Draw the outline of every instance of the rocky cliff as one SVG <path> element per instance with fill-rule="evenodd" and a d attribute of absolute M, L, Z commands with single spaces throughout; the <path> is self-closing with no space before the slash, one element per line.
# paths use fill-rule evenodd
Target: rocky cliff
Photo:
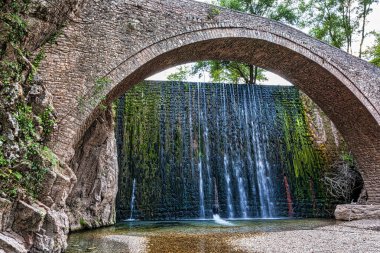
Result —
<path fill-rule="evenodd" d="M 82 0 L 60 0 L 44 1 L 35 0 L 31 1 L 4 1 L 0 3 L 0 166 L 0 252 L 62 252 L 66 247 L 67 234 L 70 228 L 75 229 L 111 224 L 114 220 L 114 198 L 117 185 L 115 181 L 117 170 L 115 144 L 112 123 L 111 109 L 105 110 L 103 115 L 95 122 L 82 142 L 78 145 L 75 157 L 71 163 L 63 163 L 47 146 L 51 133 L 56 126 L 54 107 L 51 96 L 38 76 L 38 64 L 44 57 L 44 48 L 55 43 L 55 39 L 70 18 L 76 14 L 82 4 Z"/>
<path fill-rule="evenodd" d="M 117 185 L 118 168 L 116 150 L 116 145 L 114 131 L 113 116 L 111 110 L 106 110 L 92 125 L 87 131 L 76 149 L 75 155 L 71 162 L 71 166 L 78 180 L 68 198 L 66 211 L 69 216 L 71 230 L 76 230 L 86 228 L 91 228 L 113 224 L 115 221 L 115 198 L 117 191 Z"/>

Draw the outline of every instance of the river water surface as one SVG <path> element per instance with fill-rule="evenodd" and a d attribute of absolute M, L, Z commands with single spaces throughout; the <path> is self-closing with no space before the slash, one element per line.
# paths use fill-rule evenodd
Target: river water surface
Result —
<path fill-rule="evenodd" d="M 263 233 L 270 232 L 296 230 L 307 230 L 328 225 L 336 224 L 336 220 L 326 219 L 248 219 L 244 220 L 228 220 L 233 225 L 229 226 L 220 225 L 211 220 L 189 220 L 156 222 L 144 221 L 132 221 L 121 223 L 111 227 L 81 232 L 74 233 L 69 236 L 69 242 L 68 253 L 81 252 L 142 253 L 146 252 L 157 253 L 167 253 L 171 252 L 176 253 L 205 252 L 240 252 L 232 248 L 228 242 L 235 239 L 252 236 L 257 236 Z"/>

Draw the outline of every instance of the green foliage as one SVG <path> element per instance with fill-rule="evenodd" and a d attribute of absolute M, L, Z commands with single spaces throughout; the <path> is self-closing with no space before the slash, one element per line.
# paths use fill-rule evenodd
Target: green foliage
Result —
<path fill-rule="evenodd" d="M 47 140 L 55 123 L 52 108 L 47 108 L 38 116 L 34 110 L 27 102 L 24 96 L 15 97 L 19 94 L 12 94 L 12 88 L 9 84 L 16 83 L 22 87 L 24 94 L 28 92 L 41 61 L 44 59 L 44 50 L 38 50 L 34 53 L 28 52 L 25 48 L 26 37 L 29 33 L 28 24 L 26 21 L 31 1 L 29 0 L 0 1 L 0 78 L 2 87 L 9 87 L 8 91 L 4 89 L 0 99 L 4 101 L 8 101 L 12 98 L 17 101 L 16 105 L 7 107 L 7 112 L 12 114 L 16 120 L 19 128 L 19 133 L 11 138 L 6 136 L 1 131 L 0 144 L 0 192 L 9 198 L 15 198 L 20 190 L 28 195 L 35 197 L 38 195 L 44 176 L 48 169 L 58 164 L 57 159 L 53 153 L 46 147 L 44 141 Z M 2 108 L 0 117 L 4 117 L 4 108 Z M 18 148 L 13 150 L 13 145 Z"/>
<path fill-rule="evenodd" d="M 363 43 L 368 34 L 366 31 L 367 21 L 368 23 L 367 17 L 373 10 L 371 6 L 377 3 L 378 0 L 310 0 L 303 3 L 305 16 L 302 22 L 301 21 L 302 26 L 308 28 L 311 35 L 332 45 L 339 48 L 345 48 L 348 53 L 352 53 L 352 45 L 354 41 L 359 40 L 360 42 L 359 57 L 362 57 L 362 51 Z"/>
<path fill-rule="evenodd" d="M 318 39 L 322 40 L 336 47 L 341 48 L 344 46 L 346 38 L 345 33 L 345 29 L 352 29 L 354 24 L 346 24 L 343 17 L 340 12 L 340 5 L 339 1 L 331 0 L 326 1 L 322 0 L 316 0 L 314 1 L 310 1 L 307 16 L 309 17 L 305 19 L 303 26 L 310 27 L 310 34 L 314 37 Z M 346 28 L 345 25 L 350 27 Z"/>
<path fill-rule="evenodd" d="M 93 89 L 93 96 L 98 96 L 104 91 L 108 84 L 109 84 L 113 81 L 107 77 L 100 77 L 95 80 L 95 85 Z"/>
<path fill-rule="evenodd" d="M 173 81 L 185 81 L 189 76 L 190 71 L 188 67 L 182 66 L 177 69 L 177 72 L 173 73 L 170 74 L 167 78 L 168 80 Z"/>
<path fill-rule="evenodd" d="M 43 129 L 43 133 L 45 137 L 49 136 L 52 132 L 55 124 L 56 123 L 55 119 L 53 115 L 53 110 L 51 107 L 47 107 L 41 114 L 39 117 L 41 120 L 40 125 L 41 125 Z"/>
<path fill-rule="evenodd" d="M 160 136 L 159 129 L 159 102 L 161 98 L 160 94 L 153 94 L 147 85 L 140 84 L 134 87 L 125 95 L 124 122 L 130 122 L 124 126 L 123 133 L 124 131 L 123 161 L 125 165 L 129 169 L 125 170 L 128 174 L 124 176 L 132 180 L 138 176 L 140 177 L 136 179 L 139 183 L 137 191 L 142 197 L 141 204 L 149 210 L 145 212 L 150 213 L 159 202 L 160 198 L 165 195 L 162 192 L 165 182 L 160 181 L 159 176 L 161 172 L 159 169 L 159 152 L 158 152 Z M 162 99 L 169 101 L 171 95 L 164 95 Z M 166 124 L 170 123 L 169 119 L 165 119 Z M 158 200 L 156 203 L 151 200 Z M 130 199 L 130 195 L 125 197 Z"/>
<path fill-rule="evenodd" d="M 355 167 L 355 162 L 353 157 L 351 153 L 346 152 L 342 152 L 341 155 L 341 157 L 342 161 L 349 165 L 351 167 Z"/>
<path fill-rule="evenodd" d="M 0 4 L 0 9 L 4 11 L 2 12 L 21 13 L 25 13 L 28 11 L 31 0 L 12 0 L 8 1 L 1 1 Z"/>
<path fill-rule="evenodd" d="M 217 16 L 221 14 L 221 10 L 218 8 L 214 6 L 210 8 L 208 12 L 208 19 L 213 19 Z"/>
<path fill-rule="evenodd" d="M 4 137 L 0 135 L 0 168 L 3 168 L 8 166 L 9 165 L 9 161 L 4 156 L 4 152 L 3 147 L 5 138 Z"/>
<path fill-rule="evenodd" d="M 288 107 L 283 102 L 284 100 L 278 99 L 276 107 L 277 115 L 280 118 L 278 122 L 283 122 L 282 129 L 284 142 L 279 143 L 280 148 L 279 153 L 283 164 L 282 167 L 289 169 L 283 173 L 285 173 L 293 184 L 294 193 L 297 199 L 312 199 L 315 195 L 317 193 L 325 197 L 326 192 L 318 180 L 321 176 L 323 172 L 324 162 L 322 154 L 313 143 L 312 137 L 310 131 L 307 126 L 307 122 L 304 109 L 300 100 L 297 103 L 292 110 L 284 109 Z M 311 189 L 311 184 L 319 190 Z M 280 98 L 282 95 L 278 93 L 278 98 Z"/>
<path fill-rule="evenodd" d="M 82 216 L 79 220 L 79 224 L 80 224 L 82 228 L 87 228 L 85 229 L 91 228 L 91 225 L 86 221 L 85 220 Z"/>
<path fill-rule="evenodd" d="M 226 82 L 238 84 L 239 83 L 255 83 L 255 81 L 263 81 L 267 80 L 264 73 L 264 69 L 258 69 L 256 77 L 252 72 L 255 80 L 250 79 L 251 74 L 250 71 L 254 71 L 254 67 L 249 65 L 232 61 L 206 61 L 204 62 L 197 62 L 193 67 L 191 71 L 191 75 L 197 75 L 197 73 L 200 78 L 205 72 L 209 74 L 212 81 L 215 82 Z"/>
<path fill-rule="evenodd" d="M 4 12 L 0 13 L 0 21 L 2 22 L 4 31 L 0 40 L 1 43 L 9 42 L 14 43 L 20 43 L 27 34 L 27 25 L 24 19 L 17 13 L 2 13 Z"/>
<path fill-rule="evenodd" d="M 18 106 L 17 114 L 15 116 L 18 122 L 20 129 L 21 137 L 25 140 L 27 145 L 32 142 L 37 138 L 37 135 L 35 129 L 35 123 L 33 118 L 34 114 L 33 115 L 32 107 L 23 103 Z"/>
<path fill-rule="evenodd" d="M 30 72 L 28 76 L 28 81 L 31 82 L 32 82 L 36 74 L 41 62 L 45 57 L 45 51 L 43 50 L 41 50 L 35 57 L 31 63 L 32 63 L 32 67 Z"/>
<path fill-rule="evenodd" d="M 17 82 L 21 80 L 22 65 L 21 65 L 16 61 L 2 60 L 4 61 L 0 61 L 0 80 L 1 80 L 3 84 L 9 84 L 14 81 Z"/>
<path fill-rule="evenodd" d="M 285 0 L 282 1 L 276 0 L 221 0 L 220 3 L 221 6 L 235 10 L 245 12 L 256 15 L 270 18 L 278 21 L 282 21 L 290 24 L 294 24 L 297 22 L 299 14 L 297 11 L 298 3 L 297 1 L 293 1 Z"/>
<path fill-rule="evenodd" d="M 376 37 L 374 45 L 369 48 L 365 53 L 365 54 L 370 60 L 370 62 L 379 67 L 380 67 L 380 33 L 374 33 L 375 38 Z"/>

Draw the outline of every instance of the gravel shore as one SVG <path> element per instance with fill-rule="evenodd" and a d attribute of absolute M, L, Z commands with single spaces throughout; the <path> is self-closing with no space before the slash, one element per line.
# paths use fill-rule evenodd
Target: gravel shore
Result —
<path fill-rule="evenodd" d="M 360 221 L 345 222 L 338 225 L 326 226 L 311 230 L 299 230 L 280 232 L 263 233 L 256 236 L 229 240 L 229 244 L 236 250 L 246 252 L 277 252 L 275 253 L 288 252 L 294 253 L 301 252 L 341 252 L 348 253 L 352 252 L 359 253 L 380 252 L 380 220 L 358 220 Z"/>

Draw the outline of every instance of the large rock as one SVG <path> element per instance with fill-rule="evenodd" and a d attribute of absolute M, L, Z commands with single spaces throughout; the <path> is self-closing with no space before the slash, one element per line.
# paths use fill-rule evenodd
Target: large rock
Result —
<path fill-rule="evenodd" d="M 2 231 L 6 229 L 6 224 L 8 223 L 9 215 L 10 217 L 10 212 L 12 208 L 12 202 L 6 199 L 2 198 L 0 198 L 0 231 Z"/>
<path fill-rule="evenodd" d="M 87 131 L 77 149 L 71 165 L 76 175 L 78 180 L 67 201 L 67 211 L 70 221 L 70 229 L 74 230 L 97 227 L 113 224 L 115 223 L 115 201 L 117 190 L 117 186 L 118 168 L 116 150 L 116 142 L 114 132 L 113 118 L 111 109 L 108 109 L 97 119 Z"/>
<path fill-rule="evenodd" d="M 0 253 L 27 253 L 27 251 L 24 245 L 24 241 L 22 237 L 14 233 L 4 232 L 0 232 Z"/>
<path fill-rule="evenodd" d="M 69 220 L 65 210 L 67 198 L 76 181 L 76 177 L 72 170 L 65 164 L 59 162 L 51 167 L 44 179 L 43 188 L 36 200 L 20 194 L 18 199 L 12 202 L 8 200 L 0 198 L 0 251 L 8 252 L 52 252 L 56 253 L 61 252 L 67 247 L 67 237 L 69 230 Z"/>
<path fill-rule="evenodd" d="M 45 220 L 46 211 L 44 208 L 35 203 L 27 203 L 21 200 L 17 204 L 16 211 L 17 211 L 14 215 L 14 221 L 12 226 L 12 230 L 21 234 L 29 234 L 29 232 L 36 232 L 40 230 L 43 224 L 44 218 Z"/>
<path fill-rule="evenodd" d="M 43 227 L 39 232 L 35 234 L 34 245 L 30 252 L 60 252 L 67 247 L 67 235 L 69 231 L 69 222 L 68 218 L 66 214 L 63 210 L 59 211 L 49 210 L 50 211 L 46 214 L 46 218 Z"/>
<path fill-rule="evenodd" d="M 362 205 L 348 204 L 346 205 L 339 205 L 336 207 L 335 214 L 335 218 L 338 220 L 344 220 L 349 221 L 353 220 L 372 219 L 380 219 L 380 205 Z"/>

